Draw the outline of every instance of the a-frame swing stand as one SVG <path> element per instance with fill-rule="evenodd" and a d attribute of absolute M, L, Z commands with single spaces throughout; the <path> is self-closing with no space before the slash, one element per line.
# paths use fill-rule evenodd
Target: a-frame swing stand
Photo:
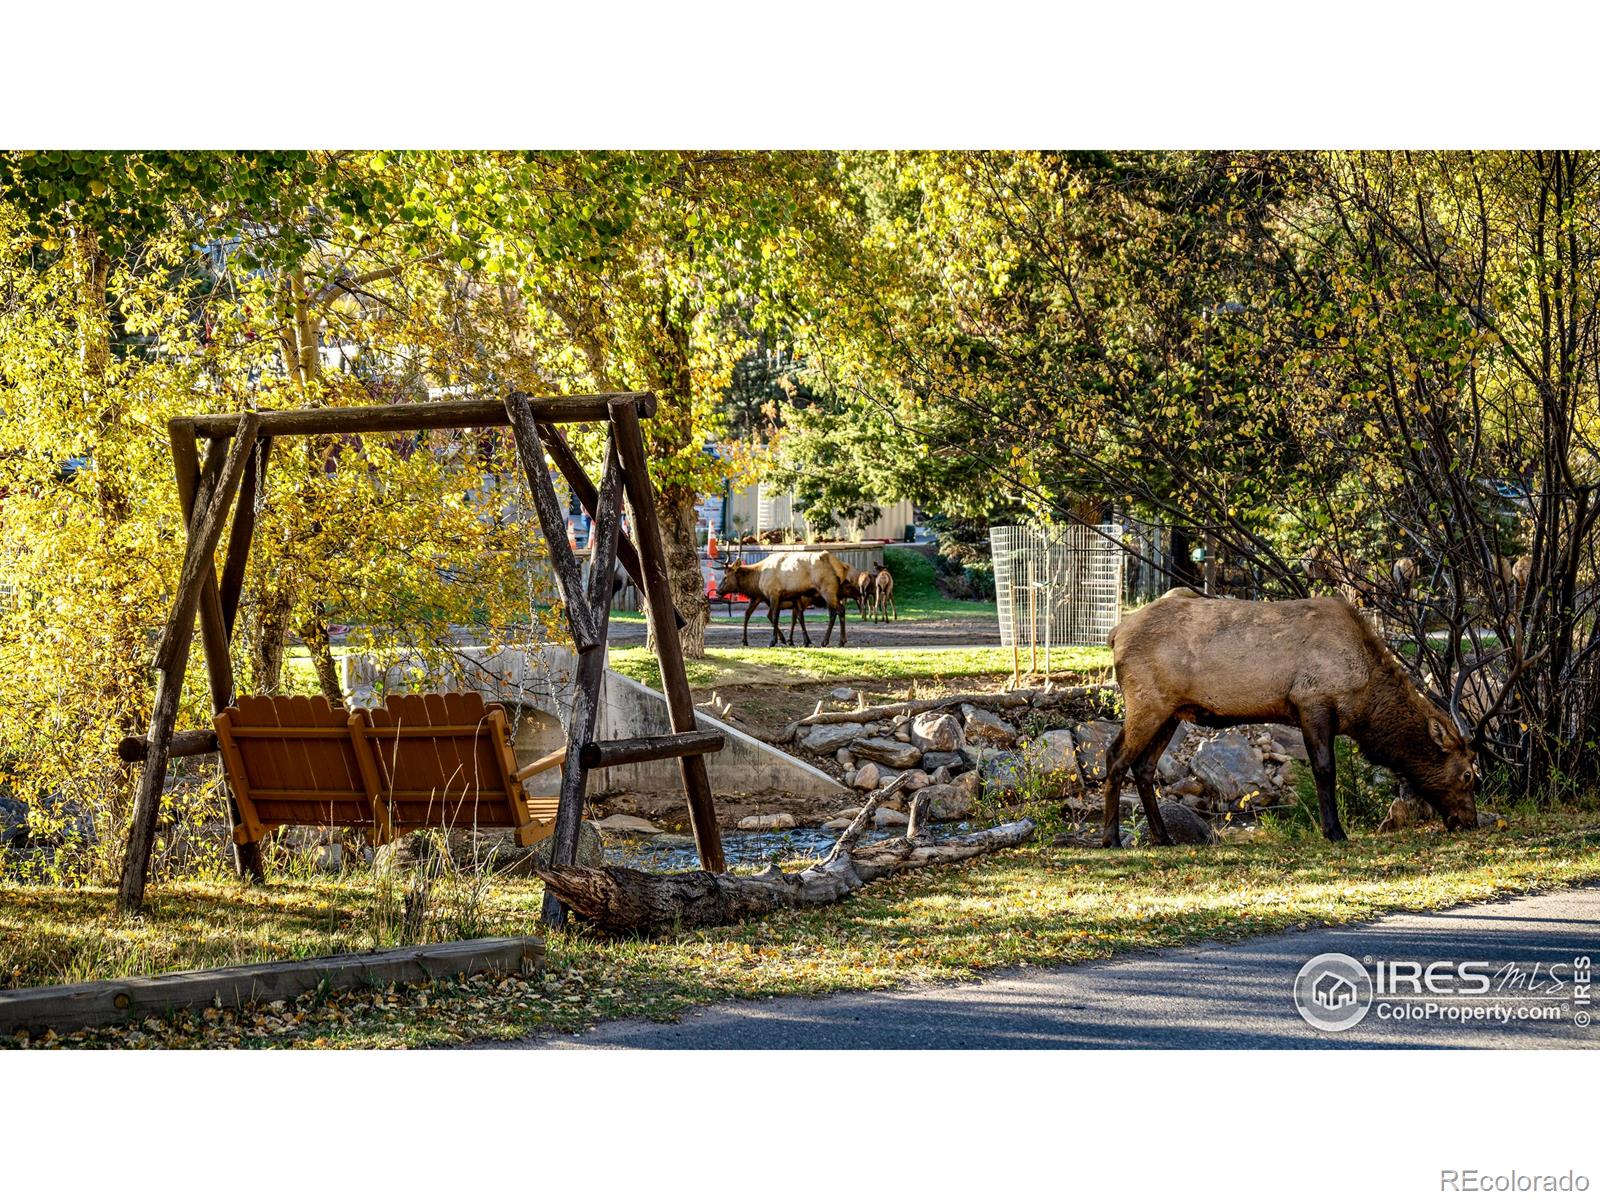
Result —
<path fill-rule="evenodd" d="M 186 552 L 172 610 L 154 658 L 155 698 L 147 737 L 125 739 L 119 751 L 126 761 L 143 761 L 119 891 L 119 904 L 131 912 L 142 904 L 167 768 L 171 758 L 218 752 L 216 732 L 174 730 L 197 615 L 214 713 L 220 713 L 236 700 L 230 645 L 255 524 L 255 495 L 276 437 L 510 426 L 523 465 L 578 659 L 550 860 L 564 866 L 575 860 L 588 770 L 621 763 L 676 757 L 680 762 L 692 828 L 703 868 L 718 873 L 726 868 L 703 754 L 720 746 L 720 736 L 696 733 L 696 717 L 682 658 L 678 615 L 673 608 L 640 422 L 655 412 L 656 400 L 649 392 L 536 398 L 514 393 L 504 401 L 480 400 L 178 417 L 168 423 L 179 498 L 187 529 Z M 604 668 L 613 573 L 619 562 L 646 599 L 648 622 L 657 651 L 673 734 L 615 742 L 593 740 Z M 588 588 L 567 538 L 565 518 L 545 464 L 548 454 L 594 522 Z M 598 487 L 589 479 L 557 426 L 573 422 L 605 422 L 608 432 L 604 472 Z M 259 840 L 235 844 L 236 866 L 245 877 L 264 878 Z M 636 543 L 621 531 L 623 497 L 633 512 Z M 543 917 L 549 924 L 561 924 L 564 911 L 547 895 Z M 229 511 L 234 513 L 218 578 L 216 558 Z M 239 806 L 229 793 L 230 817 L 239 825 Z"/>

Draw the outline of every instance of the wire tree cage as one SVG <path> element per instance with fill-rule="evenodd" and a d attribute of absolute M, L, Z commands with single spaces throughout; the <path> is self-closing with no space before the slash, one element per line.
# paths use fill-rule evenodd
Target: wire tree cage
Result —
<path fill-rule="evenodd" d="M 1047 527 L 1003 526 L 989 529 L 1002 645 L 1013 649 L 1014 675 L 1021 675 L 1021 651 L 1027 648 L 1030 673 L 1042 669 L 1048 678 L 1053 647 L 1102 646 L 1121 613 L 1125 553 L 1119 543 L 1124 531 L 1121 525 Z"/>

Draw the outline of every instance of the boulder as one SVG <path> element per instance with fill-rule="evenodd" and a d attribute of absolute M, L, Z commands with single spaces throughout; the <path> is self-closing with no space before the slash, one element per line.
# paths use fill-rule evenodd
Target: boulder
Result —
<path fill-rule="evenodd" d="M 895 769 L 907 769 L 921 762 L 922 752 L 909 743 L 883 738 L 866 738 L 852 742 L 852 749 L 858 759 L 867 759 Z"/>
<path fill-rule="evenodd" d="M 870 792 L 880 786 L 881 772 L 877 763 L 869 761 L 856 770 L 850 784 L 854 789 L 865 792 Z"/>
<path fill-rule="evenodd" d="M 1028 742 L 1023 751 L 1024 760 L 1031 770 L 1048 780 L 1058 789 L 1063 787 L 1075 789 L 1082 785 L 1073 733 L 1064 729 L 1046 731 Z"/>
<path fill-rule="evenodd" d="M 1215 842 L 1215 835 L 1209 823 L 1191 809 L 1181 804 L 1163 802 L 1159 807 L 1162 821 L 1174 842 L 1181 845 L 1203 845 Z M 1142 821 L 1136 831 L 1138 842 L 1148 843 L 1148 833 Z"/>
<path fill-rule="evenodd" d="M 652 822 L 644 818 L 628 814 L 616 813 L 594 822 L 595 826 L 604 833 L 613 833 L 645 836 L 659 834 L 663 831 Z"/>
<path fill-rule="evenodd" d="M 738 829 L 749 831 L 782 831 L 797 828 L 798 822 L 792 814 L 785 812 L 766 814 L 751 814 L 740 819 L 737 824 Z"/>
<path fill-rule="evenodd" d="M 1220 800 L 1231 803 L 1248 795 L 1265 791 L 1269 785 L 1262 755 L 1245 734 L 1236 729 L 1226 731 L 1206 742 L 1195 753 L 1191 761 L 1191 770 Z"/>
<path fill-rule="evenodd" d="M 948 784 L 934 784 L 922 789 L 913 796 L 913 804 L 926 800 L 928 805 L 927 812 L 928 819 L 932 821 L 948 821 L 964 819 L 971 815 L 975 798 L 968 789 Z"/>
<path fill-rule="evenodd" d="M 962 709 L 964 723 L 963 728 L 963 739 L 969 743 L 1001 747 L 1011 747 L 1016 741 L 1016 728 L 992 712 L 969 704 L 963 704 Z"/>
<path fill-rule="evenodd" d="M 865 725 L 853 722 L 835 722 L 809 726 L 800 738 L 800 745 L 806 750 L 821 754 L 831 754 L 846 746 L 866 731 Z"/>
<path fill-rule="evenodd" d="M 903 828 L 908 825 L 909 819 L 905 813 L 881 806 L 873 812 L 873 822 L 879 828 Z"/>
<path fill-rule="evenodd" d="M 1303 735 L 1299 730 L 1289 726 L 1270 726 L 1272 741 L 1284 756 L 1308 763 L 1308 756 Z"/>
<path fill-rule="evenodd" d="M 933 782 L 932 778 L 925 772 L 916 768 L 904 772 L 899 777 L 903 782 L 904 794 L 911 794 L 927 786 Z"/>
<path fill-rule="evenodd" d="M 847 821 L 855 818 L 860 812 L 860 807 L 847 807 L 840 810 L 834 814 L 835 818 L 843 819 Z"/>
<path fill-rule="evenodd" d="M 922 769 L 931 773 L 936 772 L 941 769 L 948 769 L 953 770 L 966 765 L 966 760 L 962 754 L 957 751 L 942 752 L 936 751 L 930 751 L 923 754 L 921 762 Z"/>
<path fill-rule="evenodd" d="M 1101 781 L 1105 778 L 1107 755 L 1111 744 L 1120 732 L 1120 724 L 1103 719 L 1078 725 L 1073 732 L 1083 779 L 1087 782 Z"/>
<path fill-rule="evenodd" d="M 854 700 L 856 694 L 852 689 L 845 687 L 839 687 L 829 691 L 829 697 L 834 700 L 842 702 L 848 702 Z"/>
<path fill-rule="evenodd" d="M 851 819 L 835 818 L 824 822 L 821 827 L 824 831 L 841 831 L 849 827 L 852 822 Z"/>
<path fill-rule="evenodd" d="M 1022 754 L 1007 752 L 985 760 L 977 772 L 969 773 L 980 777 L 980 781 L 987 790 L 1003 795 L 1015 793 L 1019 789 L 1028 773 Z"/>
<path fill-rule="evenodd" d="M 7 794 L 0 793 L 0 845 L 4 845 L 14 840 L 20 844 L 26 842 L 28 832 L 26 822 L 28 811 L 26 804 Z"/>
<path fill-rule="evenodd" d="M 956 751 L 961 744 L 962 732 L 960 724 L 950 714 L 935 712 L 925 712 L 917 716 L 913 722 L 911 732 L 911 741 L 925 752 L 947 753 Z"/>
<path fill-rule="evenodd" d="M 947 765 L 940 765 L 932 774 L 931 778 L 933 783 L 938 784 L 948 784 L 954 777 L 951 767 Z"/>

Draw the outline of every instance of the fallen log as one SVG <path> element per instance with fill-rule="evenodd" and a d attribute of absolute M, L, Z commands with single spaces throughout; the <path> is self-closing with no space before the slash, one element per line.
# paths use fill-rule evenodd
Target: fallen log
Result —
<path fill-rule="evenodd" d="M 737 923 L 779 909 L 836 903 L 872 880 L 908 869 L 953 863 L 1022 844 L 1032 836 L 1036 825 L 1029 818 L 939 840 L 915 833 L 855 849 L 879 804 L 901 790 L 900 778 L 871 794 L 824 860 L 804 871 L 787 873 L 774 866 L 752 877 L 697 871 L 660 875 L 623 867 L 553 866 L 535 871 L 549 889 L 573 911 L 601 930 L 613 933 L 645 933 L 672 927 L 682 928 Z"/>
<path fill-rule="evenodd" d="M 784 730 L 779 743 L 791 742 L 802 728 L 814 725 L 847 722 L 864 723 L 898 717 L 906 717 L 942 708 L 968 704 L 987 708 L 1007 710 L 1038 704 L 1056 703 L 1096 694 L 1117 692 L 1118 686 L 1114 682 L 1061 688 L 1020 689 L 1001 693 L 968 693 L 847 710 L 822 711 L 821 701 L 811 715 L 793 721 Z"/>

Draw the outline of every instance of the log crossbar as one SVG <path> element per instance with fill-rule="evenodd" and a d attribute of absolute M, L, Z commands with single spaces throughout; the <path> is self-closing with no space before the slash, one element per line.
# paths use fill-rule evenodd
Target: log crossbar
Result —
<path fill-rule="evenodd" d="M 589 770 L 634 763 L 714 753 L 724 748 L 725 740 L 723 734 L 712 731 L 697 731 L 689 733 L 648 736 L 586 743 L 580 753 L 580 763 Z"/>
<path fill-rule="evenodd" d="M 523 467 L 579 661 L 565 746 L 518 770 L 502 728 L 496 735 L 499 788 L 511 806 L 499 819 L 514 826 L 522 845 L 550 836 L 552 863 L 559 867 L 574 862 L 589 769 L 657 759 L 679 758 L 697 849 L 706 870 L 722 871 L 724 858 L 703 756 L 723 748 L 722 735 L 697 731 L 678 633 L 685 621 L 673 608 L 640 422 L 655 415 L 656 397 L 648 391 L 537 397 L 515 392 L 503 398 L 184 416 L 168 421 L 181 510 L 188 536 L 182 576 L 156 658 L 156 696 L 147 734 L 122 738 L 116 750 L 122 762 L 143 765 L 118 897 L 124 911 L 141 907 L 156 833 L 156 814 L 170 758 L 217 753 L 227 769 L 237 865 L 245 876 L 263 879 L 260 839 L 277 823 L 366 824 L 378 842 L 439 820 L 440 797 L 455 805 L 453 784 L 400 785 L 376 750 L 408 763 L 407 775 L 426 774 L 425 736 L 443 747 L 477 732 L 449 714 L 418 708 L 402 723 L 370 714 L 302 709 L 307 700 L 285 698 L 286 708 L 265 722 L 252 719 L 272 707 L 264 697 L 236 697 L 230 647 L 255 526 L 256 504 L 275 438 L 509 427 Z M 644 594 L 672 724 L 670 736 L 595 741 L 613 575 L 619 563 Z M 217 729 L 176 731 L 178 699 L 197 618 Z M 565 508 L 554 491 L 547 454 L 595 524 L 587 582 L 567 540 Z M 608 436 L 600 485 L 590 479 L 557 426 L 577 422 L 604 423 Z M 557 803 L 524 795 L 522 781 L 559 766 L 563 774 Z M 553 892 L 546 894 L 544 917 L 553 927 L 563 924 L 567 910 Z M 328 767 L 303 779 L 293 776 L 301 759 Z M 621 531 L 624 506 L 633 512 L 634 537 Z M 252 776 L 246 760 L 262 755 L 263 776 Z M 297 753 L 270 757 L 292 740 Z"/>
<path fill-rule="evenodd" d="M 260 414 L 259 437 L 303 435 L 402 432 L 436 429 L 505 427 L 511 423 L 504 401 L 484 399 L 270 411 Z M 557 397 L 523 397 L 534 419 L 544 424 L 607 421 L 611 405 L 632 402 L 640 418 L 648 418 L 655 413 L 656 399 L 652 393 L 610 393 L 593 395 Z M 229 438 L 237 432 L 240 417 L 235 413 L 173 418 L 168 427 L 201 438 Z"/>

